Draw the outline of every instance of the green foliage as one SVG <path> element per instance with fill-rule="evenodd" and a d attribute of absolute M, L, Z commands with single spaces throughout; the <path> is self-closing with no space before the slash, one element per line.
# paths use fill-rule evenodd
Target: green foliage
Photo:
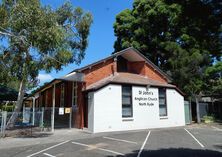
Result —
<path fill-rule="evenodd" d="M 70 3 L 66 3 L 57 9 L 53 9 L 49 6 L 42 6 L 39 0 L 3 0 L 0 6 L 0 38 L 3 42 L 0 46 L 0 70 L 4 70 L 4 74 L 0 74 L 0 78 L 7 82 L 7 77 L 9 80 L 12 78 L 20 81 L 24 79 L 26 82 L 30 82 L 33 85 L 37 83 L 36 77 L 37 77 L 39 70 L 45 70 L 49 72 L 54 68 L 59 71 L 64 65 L 71 63 L 79 64 L 84 57 L 86 48 L 88 43 L 87 40 L 89 33 L 90 26 L 92 22 L 92 17 L 90 13 L 86 13 L 80 8 L 74 8 Z"/>
<path fill-rule="evenodd" d="M 139 50 L 147 57 L 166 72 L 173 78 L 173 82 L 188 95 L 198 95 L 206 88 L 205 71 L 216 60 L 220 60 L 222 49 L 222 5 L 219 1 L 185 0 L 187 1 L 169 0 L 134 0 L 133 6 L 133 10 L 124 10 L 116 16 L 116 21 L 114 24 L 114 31 L 117 38 L 114 45 L 115 51 L 116 52 L 125 48 L 132 46 Z"/>
<path fill-rule="evenodd" d="M 207 116 L 203 116 L 203 121 L 206 123 L 210 123 L 215 122 L 215 116 L 214 115 L 211 115 Z"/>
<path fill-rule="evenodd" d="M 13 112 L 13 111 L 15 107 L 15 103 L 10 103 L 6 106 L 5 104 L 0 104 L 0 110 L 2 111 Z"/>
<path fill-rule="evenodd" d="M 37 77 L 40 70 L 44 70 L 49 72 L 53 69 L 60 70 L 64 66 L 70 63 L 74 63 L 79 64 L 84 57 L 87 44 L 87 40 L 89 33 L 89 29 L 92 22 L 92 17 L 90 13 L 85 13 L 79 8 L 73 8 L 70 3 L 66 3 L 57 9 L 53 9 L 49 6 L 42 6 L 39 0 L 3 0 L 0 4 L 0 38 L 1 42 L 0 49 L 0 70 L 4 72 L 0 74 L 0 84 L 7 84 L 13 81 L 19 81 L 20 83 L 17 101 L 15 109 L 7 124 L 7 128 L 12 127 L 15 123 L 18 113 L 21 110 L 25 91 L 30 87 L 35 86 L 38 82 Z"/>
<path fill-rule="evenodd" d="M 222 62 L 220 61 L 214 64 L 214 65 L 207 68 L 205 72 L 207 85 L 206 86 L 207 89 L 207 93 L 213 95 L 222 95 Z"/>

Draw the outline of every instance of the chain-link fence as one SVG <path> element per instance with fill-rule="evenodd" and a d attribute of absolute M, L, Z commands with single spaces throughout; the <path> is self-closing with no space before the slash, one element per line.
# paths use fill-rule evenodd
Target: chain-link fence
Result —
<path fill-rule="evenodd" d="M 23 112 L 19 112 L 16 119 L 13 127 L 7 127 L 7 123 L 12 116 L 13 112 L 8 112 L 4 111 L 0 112 L 0 116 L 1 132 L 0 137 L 11 136 L 35 136 L 40 133 L 54 131 L 54 129 L 61 128 L 71 128 L 73 125 L 73 121 L 74 113 L 72 109 L 73 108 L 54 108 L 54 111 L 53 108 L 35 108 L 34 110 L 30 108 L 23 108 Z"/>

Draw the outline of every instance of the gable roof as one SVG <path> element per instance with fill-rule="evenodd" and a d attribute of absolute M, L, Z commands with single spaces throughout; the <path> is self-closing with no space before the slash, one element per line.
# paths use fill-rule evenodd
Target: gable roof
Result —
<path fill-rule="evenodd" d="M 137 61 L 142 60 L 146 62 L 148 64 L 156 71 L 167 80 L 168 83 L 172 83 L 172 79 L 153 63 L 141 53 L 136 49 L 132 47 L 129 47 L 110 56 L 93 63 L 78 69 L 76 69 L 72 71 L 66 75 L 62 77 L 54 79 L 50 82 L 44 85 L 35 91 L 34 93 L 36 93 L 42 90 L 44 90 L 54 83 L 57 82 L 63 81 L 63 80 L 67 81 L 71 81 L 75 80 L 81 82 L 83 81 L 83 76 L 81 73 L 82 71 L 97 65 L 110 59 L 114 59 L 118 57 L 119 56 L 127 57 L 130 61 Z M 161 86 L 161 84 L 158 85 Z M 170 84 L 166 84 L 169 85 L 171 85 Z M 33 95 L 35 94 L 30 94 Z M 153 79 L 152 81 L 154 81 Z"/>
<path fill-rule="evenodd" d="M 156 71 L 168 81 L 166 82 L 172 82 L 172 79 L 157 66 L 153 63 L 141 53 L 136 49 L 132 47 L 128 47 L 130 48 L 127 48 L 123 50 L 113 54 L 110 56 L 93 63 L 78 69 L 72 71 L 68 74 L 75 72 L 82 72 L 82 71 L 92 67 L 93 66 L 94 66 L 101 63 L 106 61 L 107 60 L 117 58 L 119 56 L 127 57 L 128 59 L 138 61 L 140 59 L 144 61 L 148 64 Z"/>

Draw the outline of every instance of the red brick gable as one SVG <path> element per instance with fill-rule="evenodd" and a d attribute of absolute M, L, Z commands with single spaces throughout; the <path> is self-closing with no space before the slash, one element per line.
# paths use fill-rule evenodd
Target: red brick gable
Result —
<path fill-rule="evenodd" d="M 145 71 L 144 64 L 145 66 L 145 61 L 133 62 L 128 61 L 128 71 L 131 73 L 143 75 L 145 75 Z"/>
<path fill-rule="evenodd" d="M 86 69 L 81 72 L 85 74 L 84 79 L 86 87 L 99 81 L 114 74 L 117 70 L 116 63 L 112 57 L 111 59 L 101 62 Z M 146 61 L 132 62 L 128 61 L 127 66 L 129 74 L 130 73 L 138 74 L 144 76 L 145 76 L 151 79 L 162 82 L 163 83 L 167 83 L 167 80 L 159 73 L 147 63 L 144 62 Z"/>
<path fill-rule="evenodd" d="M 153 68 L 147 63 L 144 62 L 146 61 L 141 61 L 139 62 L 128 62 L 128 69 L 130 73 L 139 74 L 147 77 L 151 79 L 165 83 L 168 83 L 166 79 L 167 78 L 165 78 L 157 71 L 153 69 L 155 68 Z"/>
<path fill-rule="evenodd" d="M 81 72 L 85 74 L 84 78 L 85 83 L 86 81 L 86 87 L 96 82 L 113 74 L 116 70 L 116 66 L 113 58 L 110 59 L 105 61 L 92 66 L 93 67 L 89 67 Z"/>
<path fill-rule="evenodd" d="M 168 83 L 166 79 L 167 78 L 165 78 L 159 73 L 154 69 L 153 69 L 147 62 L 144 67 L 145 68 L 144 71 L 144 75 L 151 79 L 165 83 Z"/>

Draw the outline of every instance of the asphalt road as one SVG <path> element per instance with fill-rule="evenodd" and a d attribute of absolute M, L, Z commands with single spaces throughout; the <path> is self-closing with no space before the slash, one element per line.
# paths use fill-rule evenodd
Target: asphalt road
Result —
<path fill-rule="evenodd" d="M 205 126 L 188 126 L 184 128 L 175 128 L 159 129 L 138 131 L 109 133 L 100 136 L 96 136 L 88 137 L 83 139 L 73 140 L 72 139 L 58 143 L 51 143 L 43 145 L 35 145 L 24 147 L 18 147 L 11 149 L 0 149 L 0 157 L 118 157 L 122 156 L 133 157 L 177 157 L 175 156 L 184 157 L 222 157 L 222 128 L 217 127 Z"/>

